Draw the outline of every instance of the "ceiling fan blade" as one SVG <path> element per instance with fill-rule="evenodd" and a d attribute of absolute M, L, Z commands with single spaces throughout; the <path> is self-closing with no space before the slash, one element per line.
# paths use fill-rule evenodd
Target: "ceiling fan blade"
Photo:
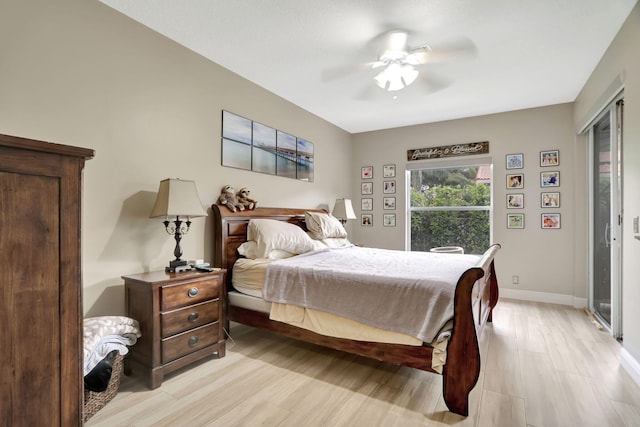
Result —
<path fill-rule="evenodd" d="M 407 41 L 411 33 L 407 30 L 392 29 L 380 33 L 368 42 L 369 49 L 376 53 L 379 56 L 388 51 L 392 51 L 396 52 L 400 51 L 404 51 L 408 49 Z"/>
<path fill-rule="evenodd" d="M 326 69 L 321 72 L 321 78 L 323 82 L 327 82 L 343 78 L 353 74 L 359 73 L 371 69 L 376 65 L 377 61 L 375 62 L 371 62 L 354 65 L 351 65 L 329 68 Z"/>
<path fill-rule="evenodd" d="M 472 58 L 477 54 L 477 47 L 471 40 L 465 37 L 461 37 L 456 39 L 438 43 L 431 43 L 415 47 L 409 51 L 410 55 L 422 64 L 427 63 L 434 63 L 447 61 L 455 59 Z"/>
<path fill-rule="evenodd" d="M 393 30 L 388 32 L 386 36 L 387 38 L 386 49 L 392 51 L 402 51 L 407 49 L 407 43 L 408 35 L 406 31 L 398 30 Z"/>

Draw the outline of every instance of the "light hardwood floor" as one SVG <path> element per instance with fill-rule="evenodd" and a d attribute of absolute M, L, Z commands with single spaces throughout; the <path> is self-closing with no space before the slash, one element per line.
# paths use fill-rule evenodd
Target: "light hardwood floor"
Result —
<path fill-rule="evenodd" d="M 493 324 L 486 328 L 481 340 L 483 365 L 479 381 L 471 395 L 469 417 L 465 418 L 448 412 L 442 399 L 441 376 L 359 357 L 310 345 L 239 325 L 232 329 L 233 343 L 228 340 L 227 355 L 222 359 L 212 359 L 169 375 L 158 390 L 150 390 L 134 378 L 125 377 L 118 394 L 110 403 L 87 422 L 87 426 L 366 426 L 502 426 L 506 427 L 545 426 L 640 426 L 640 389 L 619 365 L 620 345 L 605 332 L 598 330 L 581 310 L 557 305 L 507 300 L 501 300 L 495 310 Z"/>

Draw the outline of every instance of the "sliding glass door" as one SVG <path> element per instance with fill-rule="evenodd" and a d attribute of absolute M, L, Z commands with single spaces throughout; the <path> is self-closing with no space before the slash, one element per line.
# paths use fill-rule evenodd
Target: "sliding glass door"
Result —
<path fill-rule="evenodd" d="M 589 140 L 590 144 L 591 216 L 591 264 L 589 306 L 592 312 L 610 331 L 617 339 L 622 336 L 621 313 L 621 281 L 620 277 L 621 231 L 621 168 L 622 102 L 620 98 L 610 106 L 594 123 L 590 130 Z"/>

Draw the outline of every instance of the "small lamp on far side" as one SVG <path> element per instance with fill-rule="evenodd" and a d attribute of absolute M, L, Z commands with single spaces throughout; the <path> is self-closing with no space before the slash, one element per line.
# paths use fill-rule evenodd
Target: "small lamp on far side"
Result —
<path fill-rule="evenodd" d="M 182 252 L 180 244 L 183 235 L 188 233 L 191 223 L 191 218 L 207 216 L 207 212 L 203 207 L 197 192 L 196 186 L 194 181 L 175 179 L 168 178 L 160 182 L 157 198 L 149 218 L 165 217 L 164 225 L 167 233 L 174 236 L 176 243 L 174 253 L 175 259 L 164 269 L 169 272 L 176 272 L 186 268 L 188 262 L 185 260 L 181 260 Z M 173 221 L 169 220 L 174 217 Z"/>
<path fill-rule="evenodd" d="M 335 217 L 344 225 L 348 219 L 355 219 L 357 218 L 353 209 L 352 204 L 350 199 L 341 198 L 336 200 L 332 214 Z"/>

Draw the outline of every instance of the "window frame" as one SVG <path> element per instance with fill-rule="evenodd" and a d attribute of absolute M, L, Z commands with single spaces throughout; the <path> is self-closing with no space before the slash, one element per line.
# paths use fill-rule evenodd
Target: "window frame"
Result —
<path fill-rule="evenodd" d="M 448 159 L 437 159 L 424 162 L 407 163 L 405 167 L 405 180 L 406 184 L 405 189 L 406 212 L 405 231 L 405 250 L 410 252 L 412 247 L 411 222 L 412 212 L 429 211 L 489 211 L 489 242 L 493 243 L 494 225 L 494 168 L 493 157 L 481 156 L 481 157 Z M 446 206 L 424 207 L 411 207 L 411 172 L 421 170 L 445 169 L 482 166 L 483 165 L 489 165 L 491 169 L 490 196 L 489 206 Z"/>

